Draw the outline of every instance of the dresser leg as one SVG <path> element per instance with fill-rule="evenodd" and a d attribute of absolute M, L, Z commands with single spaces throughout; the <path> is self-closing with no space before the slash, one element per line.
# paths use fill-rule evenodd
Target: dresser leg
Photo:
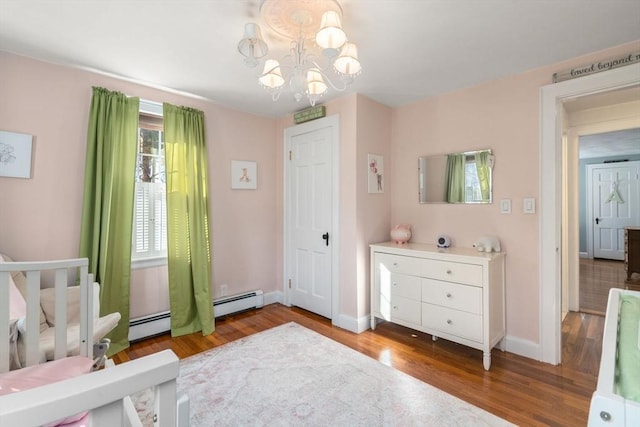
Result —
<path fill-rule="evenodd" d="M 432 341 L 437 341 L 438 339 L 438 337 L 434 335 L 432 335 Z"/>
<path fill-rule="evenodd" d="M 483 365 L 485 370 L 490 370 L 491 362 L 491 355 L 490 350 L 489 352 L 485 352 L 483 355 Z"/>
<path fill-rule="evenodd" d="M 375 316 L 371 316 L 371 330 L 375 330 L 376 328 L 376 320 Z"/>

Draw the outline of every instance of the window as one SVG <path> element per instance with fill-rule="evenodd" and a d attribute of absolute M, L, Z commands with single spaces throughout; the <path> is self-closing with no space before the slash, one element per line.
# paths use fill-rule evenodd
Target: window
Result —
<path fill-rule="evenodd" d="M 465 202 L 483 202 L 482 195 L 480 189 L 480 185 L 475 158 L 472 156 L 467 156 L 465 166 Z"/>
<path fill-rule="evenodd" d="M 132 260 L 137 267 L 143 264 L 155 265 L 166 263 L 167 237 L 166 194 L 166 184 L 164 153 L 164 137 L 162 116 L 157 116 L 157 107 L 154 115 L 142 107 L 147 104 L 141 101 L 141 110 L 139 120 L 139 133 L 135 174 L 135 192 L 132 249 Z"/>

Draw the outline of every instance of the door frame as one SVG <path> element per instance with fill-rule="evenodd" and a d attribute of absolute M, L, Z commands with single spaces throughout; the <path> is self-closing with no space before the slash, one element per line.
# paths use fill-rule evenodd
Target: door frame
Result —
<path fill-rule="evenodd" d="M 286 128 L 283 135 L 283 200 L 283 283 L 284 305 L 291 307 L 292 292 L 287 282 L 291 276 L 289 261 L 290 243 L 289 244 L 290 235 L 288 225 L 290 220 L 291 198 L 289 194 L 290 190 L 290 168 L 289 153 L 291 149 L 290 138 L 301 133 L 306 133 L 329 127 L 331 131 L 332 147 L 332 209 L 331 218 L 332 222 L 331 249 L 331 262 L 332 266 L 331 281 L 331 318 L 332 324 L 336 324 L 339 316 L 339 303 L 340 299 L 339 290 L 340 265 L 339 250 L 340 235 L 339 230 L 339 199 L 340 195 L 339 178 L 340 165 L 339 160 L 339 141 L 340 131 L 339 115 L 329 116 Z"/>
<path fill-rule="evenodd" d="M 586 123 L 572 126 L 567 131 L 566 150 L 567 156 L 563 163 L 569 171 L 567 185 L 568 195 L 567 214 L 565 219 L 566 223 L 564 229 L 568 236 L 565 244 L 568 249 L 568 256 L 564 257 L 562 265 L 567 268 L 562 281 L 566 280 L 566 291 L 563 295 L 563 310 L 580 311 L 579 302 L 580 258 L 593 259 L 593 254 L 590 231 L 585 232 L 585 238 L 587 242 L 587 251 L 581 253 L 579 244 L 580 238 L 579 216 L 580 206 L 587 203 L 586 195 L 578 194 L 578 190 L 580 186 L 579 177 L 579 139 L 584 136 L 640 127 L 640 117 L 619 117 L 615 116 L 604 121 Z M 589 211 L 585 214 L 588 218 Z"/>
<path fill-rule="evenodd" d="M 562 168 L 563 130 L 563 102 L 585 96 L 636 86 L 640 84 L 640 64 L 633 64 L 604 72 L 541 87 L 540 112 L 541 123 L 540 128 L 540 196 L 541 200 L 539 230 L 540 239 L 539 254 L 540 265 L 539 272 L 539 343 L 538 360 L 555 365 L 561 363 L 561 315 L 561 272 L 562 262 L 561 229 L 567 225 L 562 222 Z"/>

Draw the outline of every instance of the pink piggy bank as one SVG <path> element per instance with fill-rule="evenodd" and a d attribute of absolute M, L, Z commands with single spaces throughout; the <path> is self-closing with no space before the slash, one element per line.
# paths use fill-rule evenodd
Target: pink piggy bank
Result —
<path fill-rule="evenodd" d="M 392 241 L 396 244 L 405 244 L 410 240 L 411 236 L 411 226 L 408 224 L 399 224 L 392 228 L 390 233 Z"/>

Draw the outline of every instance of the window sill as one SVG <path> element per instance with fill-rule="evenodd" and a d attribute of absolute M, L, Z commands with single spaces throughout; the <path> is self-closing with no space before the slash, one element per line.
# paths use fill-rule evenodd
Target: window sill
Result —
<path fill-rule="evenodd" d="M 159 267 L 167 265 L 167 257 L 157 257 L 155 258 L 150 258 L 136 259 L 131 261 L 131 270 L 139 269 Z"/>

